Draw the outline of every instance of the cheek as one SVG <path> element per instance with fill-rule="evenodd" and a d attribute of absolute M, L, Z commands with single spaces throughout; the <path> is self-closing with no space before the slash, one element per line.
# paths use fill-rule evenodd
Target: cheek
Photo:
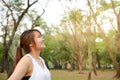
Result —
<path fill-rule="evenodd" d="M 35 43 L 37 47 L 40 43 L 39 39 L 36 39 L 35 42 Z"/>
<path fill-rule="evenodd" d="M 43 45 L 43 41 L 40 39 L 38 39 L 37 43 L 39 46 Z"/>
<path fill-rule="evenodd" d="M 39 42 L 42 43 L 43 43 L 43 39 L 39 39 Z"/>

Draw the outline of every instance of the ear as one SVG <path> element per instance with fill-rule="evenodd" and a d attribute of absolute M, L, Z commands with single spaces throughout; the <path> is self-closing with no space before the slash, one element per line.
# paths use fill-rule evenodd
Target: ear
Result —
<path fill-rule="evenodd" d="M 28 46 L 32 47 L 34 45 L 31 44 Z"/>

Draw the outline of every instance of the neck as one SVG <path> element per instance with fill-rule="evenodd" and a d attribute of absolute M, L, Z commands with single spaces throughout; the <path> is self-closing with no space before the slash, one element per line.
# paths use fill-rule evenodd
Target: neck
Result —
<path fill-rule="evenodd" d="M 34 57 L 36 59 L 38 59 L 40 55 L 40 51 L 34 50 L 33 49 L 30 53 L 30 55 Z"/>

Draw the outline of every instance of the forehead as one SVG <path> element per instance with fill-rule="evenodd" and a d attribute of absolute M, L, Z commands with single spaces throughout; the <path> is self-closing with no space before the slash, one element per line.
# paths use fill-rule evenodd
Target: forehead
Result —
<path fill-rule="evenodd" d="M 42 34 L 38 31 L 34 31 L 33 34 L 34 32 L 34 36 L 37 36 Z"/>

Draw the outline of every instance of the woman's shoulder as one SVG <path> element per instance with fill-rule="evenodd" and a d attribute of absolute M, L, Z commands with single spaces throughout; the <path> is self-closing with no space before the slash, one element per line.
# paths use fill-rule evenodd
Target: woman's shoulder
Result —
<path fill-rule="evenodd" d="M 22 62 L 22 63 L 27 65 L 28 63 L 28 65 L 31 64 L 31 60 L 30 57 L 29 57 L 26 55 L 25 55 L 21 58 L 20 62 Z"/>
<path fill-rule="evenodd" d="M 40 61 L 41 59 L 44 64 L 45 62 L 44 58 L 40 56 Z"/>

